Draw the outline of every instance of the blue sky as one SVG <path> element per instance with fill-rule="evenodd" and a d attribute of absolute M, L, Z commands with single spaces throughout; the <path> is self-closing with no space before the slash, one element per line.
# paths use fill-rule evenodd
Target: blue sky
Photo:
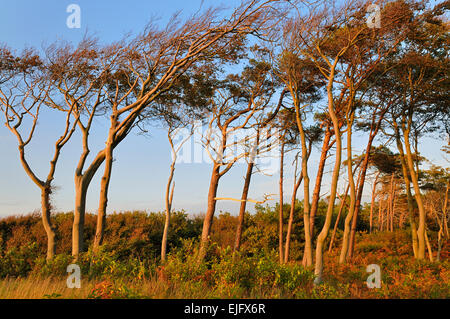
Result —
<path fill-rule="evenodd" d="M 197 12 L 201 5 L 205 6 L 209 3 L 217 5 L 217 1 L 200 0 L 130 1 L 80 0 L 26 1 L 22 0 L 8 1 L 0 0 L 0 41 L 17 50 L 32 46 L 40 48 L 43 44 L 62 39 L 76 43 L 87 33 L 96 35 L 101 41 L 106 43 L 117 40 L 130 31 L 135 34 L 141 31 L 151 18 L 159 18 L 159 23 L 164 24 L 176 10 L 182 10 L 184 16 Z M 170 152 L 164 130 L 153 129 L 149 138 L 133 133 L 116 148 L 108 211 L 141 210 L 158 211 L 163 209 L 164 192 L 169 168 Z M 0 217 L 8 215 L 29 213 L 40 208 L 40 194 L 38 189 L 25 174 L 19 162 L 16 140 L 2 124 L 0 130 Z M 175 175 L 176 183 L 174 202 L 174 209 L 183 209 L 192 214 L 203 213 L 206 209 L 206 202 L 211 166 L 207 164 L 178 164 Z M 69 144 L 64 147 L 57 171 L 54 183 L 58 188 L 53 197 L 55 211 L 73 211 L 73 200 L 74 196 L 73 177 L 75 166 L 80 154 L 81 148 L 79 135 L 75 135 Z M 35 138 L 28 151 L 29 164 L 42 176 L 47 173 L 51 153 L 58 128 L 55 115 L 49 114 L 40 120 Z M 245 165 L 238 164 L 222 179 L 219 188 L 219 196 L 239 198 L 242 188 Z M 269 176 L 255 175 L 250 188 L 250 198 L 261 199 L 265 193 L 278 193 L 278 176 Z M 427 138 L 421 142 L 423 154 L 441 165 L 446 165 L 443 155 L 439 150 L 445 141 Z M 109 123 L 99 119 L 94 123 L 95 129 L 91 138 L 93 155 L 102 147 Z M 67 6 L 72 3 L 81 6 L 81 29 L 70 29 L 66 26 Z M 98 201 L 101 168 L 97 177 L 92 181 L 88 197 L 88 210 L 95 213 Z M 286 201 L 292 188 L 292 157 L 286 159 Z M 237 214 L 239 202 L 219 202 L 218 209 Z M 310 171 L 313 185 L 318 159 L 317 150 L 312 153 Z M 358 153 L 364 148 L 365 136 L 356 134 L 354 151 Z M 324 181 L 323 193 L 327 191 L 328 175 Z M 236 0 L 223 2 L 228 6 L 238 3 Z M 331 172 L 333 162 L 329 162 L 326 171 Z M 249 204 L 249 209 L 253 210 L 253 204 Z M 371 191 L 369 185 L 365 191 Z"/>

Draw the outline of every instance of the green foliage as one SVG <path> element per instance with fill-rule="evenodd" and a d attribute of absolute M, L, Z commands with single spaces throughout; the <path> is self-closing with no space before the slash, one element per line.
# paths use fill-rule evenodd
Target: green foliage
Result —
<path fill-rule="evenodd" d="M 35 263 L 33 270 L 31 274 L 34 275 L 46 277 L 59 276 L 63 276 L 67 275 L 67 267 L 72 263 L 73 259 L 72 255 L 62 254 L 58 254 L 53 259 L 48 261 L 43 257 L 38 258 Z"/>
<path fill-rule="evenodd" d="M 24 246 L 16 247 L 12 248 L 5 253 L 0 260 L 0 278 L 3 278 L 7 276 L 12 277 L 23 277 L 27 276 L 32 269 L 34 265 L 35 261 L 38 257 L 38 253 L 37 246 L 34 242 Z"/>

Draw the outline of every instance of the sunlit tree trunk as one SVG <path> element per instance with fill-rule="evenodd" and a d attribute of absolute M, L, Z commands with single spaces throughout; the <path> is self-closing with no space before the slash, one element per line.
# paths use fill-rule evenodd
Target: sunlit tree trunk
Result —
<path fill-rule="evenodd" d="M 377 173 L 375 180 L 372 187 L 371 202 L 370 210 L 369 225 L 369 233 L 372 233 L 373 225 L 373 212 L 375 203 L 376 191 L 377 186 L 378 182 L 379 174 L 381 173 Z"/>
<path fill-rule="evenodd" d="M 280 168 L 279 181 L 279 197 L 280 195 L 279 204 L 279 230 L 278 228 L 279 234 L 279 259 L 280 263 L 283 263 L 284 259 L 283 252 L 283 179 L 284 155 L 285 143 L 283 138 L 281 141 Z"/>
<path fill-rule="evenodd" d="M 216 205 L 216 199 L 218 186 L 220 178 L 220 163 L 214 163 L 210 181 L 210 184 L 208 194 L 208 204 L 206 213 L 203 225 L 200 247 L 199 252 L 199 259 L 201 262 L 205 258 L 210 238 L 210 233 L 214 216 Z"/>
<path fill-rule="evenodd" d="M 373 141 L 378 132 L 381 123 L 382 115 L 378 122 L 375 126 L 373 120 L 369 135 L 369 139 L 366 147 L 365 154 L 361 169 L 359 174 L 358 183 L 357 195 L 356 202 L 354 207 L 355 211 L 353 215 L 350 237 L 348 252 L 348 258 L 351 258 L 353 255 L 355 244 L 356 230 L 362 198 L 367 170 L 368 169 L 371 151 Z M 371 204 L 370 219 L 370 224 L 372 221 L 372 206 Z M 371 225 L 370 230 L 371 232 Z"/>
<path fill-rule="evenodd" d="M 389 198 L 389 213 L 388 217 L 389 225 L 389 229 L 392 233 L 393 231 L 393 220 L 394 210 L 393 212 L 394 206 L 394 171 L 391 175 L 390 185 Z"/>
<path fill-rule="evenodd" d="M 404 122 L 403 124 L 404 140 L 405 144 L 406 156 L 406 160 L 414 189 L 415 195 L 414 195 L 418 206 L 419 212 L 419 224 L 417 232 L 418 238 L 418 248 L 417 259 L 425 259 L 425 211 L 421 192 L 418 179 L 417 174 L 414 168 L 414 162 L 410 144 L 409 139 L 410 129 L 406 128 Z M 412 120 L 409 118 L 409 127 Z"/>
<path fill-rule="evenodd" d="M 109 186 L 111 178 L 113 161 L 113 143 L 112 136 L 115 126 L 112 126 L 110 130 L 110 135 L 107 141 L 105 151 L 105 164 L 104 173 L 102 177 L 101 182 L 99 204 L 97 219 L 96 230 L 93 247 L 94 251 L 98 251 L 103 242 L 104 234 L 104 230 L 106 226 L 106 215 L 108 200 L 108 194 Z"/>
<path fill-rule="evenodd" d="M 308 169 L 308 156 L 309 158 L 308 148 L 306 142 L 306 137 L 301 117 L 299 106 L 299 101 L 295 98 L 294 102 L 296 113 L 296 121 L 300 136 L 302 153 L 302 171 L 304 190 L 303 216 L 305 237 L 305 242 L 304 255 L 303 266 L 311 266 L 313 262 L 312 257 L 312 240 L 310 232 L 310 191 Z"/>
<path fill-rule="evenodd" d="M 170 169 L 168 181 L 166 186 L 165 201 L 166 210 L 164 227 L 163 232 L 161 247 L 161 261 L 166 262 L 168 237 L 170 224 L 171 213 L 173 198 L 175 184 L 173 182 L 176 160 L 176 154 L 174 153 L 174 157 L 171 164 Z"/>
<path fill-rule="evenodd" d="M 344 227 L 344 231 L 341 252 L 339 260 L 339 263 L 343 263 L 346 261 L 348 252 L 350 231 L 350 223 L 353 217 L 353 214 L 355 210 L 356 194 L 355 184 L 353 175 L 352 162 L 352 133 L 353 113 L 350 118 L 347 122 L 347 164 L 348 176 L 350 188 L 350 205 L 348 213 L 345 219 Z"/>
<path fill-rule="evenodd" d="M 347 185 L 345 193 L 342 199 L 340 196 L 340 205 L 338 213 L 334 226 L 332 234 L 330 241 L 329 247 L 328 251 L 331 252 L 334 242 L 337 229 L 340 219 L 340 217 L 346 205 L 346 200 L 348 193 L 350 185 Z"/>
<path fill-rule="evenodd" d="M 234 248 L 235 251 L 239 251 L 241 244 L 241 239 L 244 225 L 245 213 L 248 196 L 249 188 L 254 164 L 251 160 L 247 165 L 247 169 L 245 177 L 241 200 L 240 208 L 237 227 L 236 232 Z"/>
<path fill-rule="evenodd" d="M 41 188 L 41 199 L 42 217 L 42 221 L 47 237 L 47 253 L 46 257 L 48 261 L 53 258 L 55 254 L 56 250 L 55 243 L 55 230 L 51 222 L 50 216 L 51 214 L 51 209 L 50 198 L 51 190 L 49 186 L 45 186 Z"/>
<path fill-rule="evenodd" d="M 336 142 L 336 146 L 335 163 L 332 176 L 329 200 L 325 221 L 322 229 L 318 236 L 316 244 L 315 275 L 315 284 L 319 284 L 322 282 L 323 266 L 323 247 L 329 231 L 334 208 L 334 204 L 336 196 L 338 180 L 340 172 L 341 161 L 342 145 L 339 121 L 338 117 L 334 108 L 333 95 L 333 85 L 335 68 L 339 59 L 337 58 L 331 68 L 327 86 L 328 107 L 328 111 L 333 124 L 334 133 Z"/>
<path fill-rule="evenodd" d="M 289 259 L 290 242 L 293 224 L 295 209 L 296 198 L 298 189 L 302 181 L 303 177 L 302 173 L 298 178 L 298 179 L 295 183 L 292 194 L 291 200 L 290 211 L 287 229 L 286 236 L 285 246 L 284 259 L 284 263 L 288 263 Z"/>
<path fill-rule="evenodd" d="M 406 161 L 402 143 L 400 137 L 400 133 L 395 119 L 393 122 L 394 126 L 396 143 L 399 154 L 402 169 L 402 173 L 405 184 L 407 198 L 407 202 L 409 215 L 409 219 L 412 242 L 414 257 L 417 258 L 418 256 L 418 239 L 416 225 L 414 210 L 414 200 L 411 191 L 411 185 L 410 187 L 411 182 Z"/>
<path fill-rule="evenodd" d="M 317 173 L 315 183 L 311 205 L 310 220 L 310 230 L 311 238 L 314 238 L 314 231 L 315 217 L 317 213 L 320 196 L 320 193 L 322 182 L 324 170 L 328 153 L 329 150 L 334 142 L 330 144 L 330 141 L 332 134 L 331 130 L 327 129 L 324 138 L 322 146 L 321 154 Z"/>

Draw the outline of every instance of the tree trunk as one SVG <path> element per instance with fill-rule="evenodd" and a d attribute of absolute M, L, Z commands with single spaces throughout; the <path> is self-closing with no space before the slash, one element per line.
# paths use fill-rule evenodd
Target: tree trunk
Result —
<path fill-rule="evenodd" d="M 203 226 L 201 239 L 198 260 L 199 258 L 199 262 L 203 261 L 206 256 L 207 250 L 209 243 L 210 237 L 210 233 L 215 211 L 216 205 L 216 200 L 217 190 L 220 178 L 220 164 L 214 163 L 212 172 L 211 177 L 208 195 L 208 203 L 207 210 L 204 221 Z"/>
<path fill-rule="evenodd" d="M 376 129 L 371 131 L 367 145 L 365 154 L 360 173 L 358 184 L 357 196 L 352 221 L 349 244 L 347 258 L 352 258 L 354 250 L 355 244 L 355 238 L 358 218 L 361 204 L 362 196 L 364 188 L 366 175 L 369 164 L 370 156 L 370 152 L 372 145 L 374 139 L 379 129 Z"/>
<path fill-rule="evenodd" d="M 340 130 L 339 120 L 336 114 L 334 107 L 332 89 L 333 91 L 334 69 L 337 63 L 337 59 L 331 69 L 327 87 L 328 103 L 328 111 L 333 123 L 334 134 L 336 141 L 336 156 L 331 183 L 331 187 L 329 201 L 324 225 L 318 236 L 316 246 L 315 274 L 315 278 L 314 282 L 316 285 L 322 283 L 323 265 L 323 247 L 329 231 L 331 220 L 334 208 L 334 204 L 336 196 L 337 187 L 340 171 L 341 162 L 342 144 Z"/>
<path fill-rule="evenodd" d="M 166 210 L 165 221 L 163 232 L 161 248 L 161 261 L 164 262 L 166 261 L 168 236 L 170 224 L 170 220 L 172 204 L 174 191 L 174 185 L 173 180 L 176 162 L 176 158 L 174 158 L 170 167 L 170 171 L 168 181 L 166 188 L 165 201 Z"/>
<path fill-rule="evenodd" d="M 418 238 L 418 250 L 417 259 L 425 259 L 425 211 L 421 193 L 418 178 L 414 168 L 414 163 L 409 140 L 409 130 L 404 130 L 404 135 L 406 154 L 406 158 L 409 170 L 414 189 L 416 201 L 419 209 L 419 224 L 417 232 Z"/>
<path fill-rule="evenodd" d="M 285 144 L 283 139 L 281 142 L 280 167 L 279 184 L 280 199 L 279 202 L 279 258 L 280 264 L 282 264 L 284 260 L 283 253 L 283 177 L 284 155 L 284 150 Z"/>
<path fill-rule="evenodd" d="M 308 163 L 308 159 L 309 155 L 306 143 L 306 137 L 300 117 L 299 110 L 297 110 L 297 125 L 300 133 L 302 149 L 302 171 L 304 190 L 304 203 L 303 207 L 304 211 L 303 215 L 304 225 L 305 239 L 304 256 L 303 265 L 308 267 L 312 265 L 313 261 L 312 244 L 312 240 L 310 232 L 310 205 L 309 186 Z"/>
<path fill-rule="evenodd" d="M 236 231 L 234 250 L 235 251 L 240 251 L 242 232 L 243 232 L 245 213 L 250 183 L 254 164 L 253 161 L 252 161 L 247 164 L 247 168 L 241 199 L 240 210 L 239 212 L 238 223 Z"/>
<path fill-rule="evenodd" d="M 75 184 L 75 206 L 73 226 L 72 233 L 72 255 L 77 261 L 80 254 L 83 250 L 84 223 L 86 206 L 86 201 L 87 189 L 84 185 L 82 177 L 77 177 Z"/>
<path fill-rule="evenodd" d="M 373 225 L 373 211 L 375 203 L 376 192 L 376 188 L 378 183 L 378 178 L 380 173 L 377 173 L 375 180 L 373 184 L 372 190 L 371 201 L 370 213 L 369 222 L 369 233 L 372 233 Z"/>
<path fill-rule="evenodd" d="M 393 232 L 393 210 L 394 192 L 394 171 L 391 175 L 390 187 L 389 196 L 389 206 L 388 213 L 389 211 L 388 218 L 388 225 L 389 225 L 388 229 L 392 232 Z"/>
<path fill-rule="evenodd" d="M 427 247 L 429 258 L 430 261 L 433 262 L 433 255 L 431 246 L 427 233 L 427 231 L 425 231 L 425 239 Z"/>
<path fill-rule="evenodd" d="M 42 215 L 41 215 L 43 226 L 46 232 L 47 236 L 47 254 L 46 256 L 47 260 L 51 260 L 54 256 L 56 251 L 55 244 L 55 231 L 53 226 L 51 222 L 51 209 L 50 198 L 51 190 L 49 186 L 45 186 L 41 188 L 41 201 Z"/>
<path fill-rule="evenodd" d="M 399 152 L 402 169 L 402 172 L 405 184 L 407 197 L 407 201 L 409 216 L 410 227 L 412 240 L 412 244 L 414 256 L 416 259 L 418 256 L 418 240 L 414 212 L 414 203 L 410 185 L 411 181 L 408 172 L 408 168 L 406 162 L 402 144 L 400 138 L 398 127 L 394 120 L 394 125 L 395 133 L 397 148 Z"/>
<path fill-rule="evenodd" d="M 353 176 L 352 161 L 352 146 L 351 142 L 352 138 L 352 126 L 353 120 L 349 120 L 347 127 L 347 164 L 348 176 L 350 188 L 350 205 L 348 213 L 345 219 L 345 222 L 343 238 L 341 252 L 339 260 L 339 263 L 344 263 L 347 259 L 349 242 L 350 228 L 350 223 L 353 217 L 353 214 L 355 210 L 356 194 L 355 184 Z"/>
<path fill-rule="evenodd" d="M 382 229 L 382 222 L 383 218 L 382 211 L 382 203 L 383 199 L 380 195 L 380 198 L 378 202 L 379 205 L 378 210 L 378 229 L 381 233 Z"/>
<path fill-rule="evenodd" d="M 311 238 L 314 238 L 314 230 L 315 218 L 317 211 L 320 197 L 320 193 L 324 170 L 326 162 L 328 152 L 331 146 L 330 141 L 332 135 L 331 130 L 327 129 L 324 137 L 318 169 L 316 177 L 312 200 L 311 204 L 310 221 L 310 230 Z"/>
<path fill-rule="evenodd" d="M 94 251 L 98 251 L 103 242 L 104 235 L 104 231 L 106 224 L 106 215 L 108 199 L 108 191 L 112 173 L 113 155 L 112 139 L 111 135 L 108 139 L 105 150 L 105 165 L 104 174 L 101 180 L 101 186 L 98 211 L 97 218 L 96 231 L 94 241 Z"/>
<path fill-rule="evenodd" d="M 284 259 L 284 263 L 288 263 L 289 262 L 289 258 L 290 242 L 292 230 L 294 216 L 295 210 L 295 205 L 297 194 L 298 189 L 302 181 L 304 175 L 300 175 L 298 180 L 294 186 L 293 193 L 292 192 L 290 211 L 287 230 L 285 246 Z"/>
<path fill-rule="evenodd" d="M 337 228 L 339 223 L 340 217 L 344 208 L 346 203 L 346 199 L 348 194 L 349 188 L 350 186 L 348 185 L 345 192 L 344 199 L 342 200 L 341 198 L 340 206 L 337 218 L 336 219 L 332 234 L 330 242 L 328 251 L 331 252 L 337 230 Z"/>

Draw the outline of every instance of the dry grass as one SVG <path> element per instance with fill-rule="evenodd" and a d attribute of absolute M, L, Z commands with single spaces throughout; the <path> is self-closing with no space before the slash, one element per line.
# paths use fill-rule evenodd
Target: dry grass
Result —
<path fill-rule="evenodd" d="M 178 299 L 182 299 L 189 295 L 193 298 L 201 298 L 204 294 L 204 290 L 193 291 L 192 287 L 188 288 L 186 284 L 180 283 L 172 285 L 162 280 L 156 278 L 127 281 L 121 280 L 116 282 L 106 281 L 96 281 L 82 280 L 81 288 L 75 288 L 71 289 L 67 287 L 65 278 L 47 278 L 31 277 L 29 278 L 7 278 L 0 281 L 0 299 L 47 299 L 51 298 L 72 299 L 80 299 L 93 298 L 92 291 L 97 290 L 97 297 L 104 298 L 144 298 L 163 299 L 167 298 Z M 111 294 L 116 293 L 116 295 Z"/>
<path fill-rule="evenodd" d="M 93 282 L 83 281 L 80 289 L 75 288 L 71 289 L 67 288 L 66 280 L 55 278 L 6 278 L 0 282 L 0 299 L 39 299 L 57 297 L 67 299 L 79 299 L 86 298 L 95 285 Z"/>

